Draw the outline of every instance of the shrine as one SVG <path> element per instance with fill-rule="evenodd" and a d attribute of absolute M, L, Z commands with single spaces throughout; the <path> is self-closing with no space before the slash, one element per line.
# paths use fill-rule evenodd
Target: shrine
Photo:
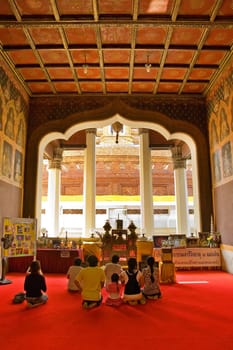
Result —
<path fill-rule="evenodd" d="M 135 231 L 136 227 L 132 220 L 127 229 L 123 228 L 123 220 L 117 219 L 116 222 L 116 229 L 112 229 L 108 219 L 103 227 L 105 231 L 102 237 L 102 244 L 101 248 L 102 252 L 102 263 L 104 264 L 110 261 L 113 255 L 119 255 L 120 259 L 120 263 L 124 265 L 126 264 L 129 257 L 136 257 L 136 247 L 137 235 Z"/>

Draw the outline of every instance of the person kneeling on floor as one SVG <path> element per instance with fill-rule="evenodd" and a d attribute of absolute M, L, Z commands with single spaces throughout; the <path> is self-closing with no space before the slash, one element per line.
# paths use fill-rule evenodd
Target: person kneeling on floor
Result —
<path fill-rule="evenodd" d="M 147 266 L 142 269 L 142 272 L 144 280 L 144 286 L 142 291 L 145 298 L 150 299 L 157 299 L 162 297 L 162 296 L 159 283 L 159 271 L 158 262 L 155 262 L 155 260 L 153 256 L 149 256 L 147 259 Z"/>
<path fill-rule="evenodd" d="M 121 285 L 119 282 L 119 276 L 117 273 L 113 273 L 111 277 L 111 282 L 109 282 L 106 286 L 106 291 L 108 294 L 107 298 L 106 299 L 105 304 L 109 306 L 119 306 L 122 304 L 121 291 Z"/>
<path fill-rule="evenodd" d="M 98 258 L 94 255 L 90 255 L 87 260 L 89 266 L 81 270 L 76 277 L 75 282 L 77 286 L 81 291 L 83 302 L 82 301 L 83 308 L 89 309 L 97 306 L 101 304 L 102 300 L 101 290 L 104 286 L 105 280 L 105 274 L 102 268 L 98 267 Z"/>
<path fill-rule="evenodd" d="M 45 278 L 41 270 L 41 268 L 40 261 L 36 260 L 31 263 L 29 271 L 26 276 L 25 278 L 24 285 L 24 289 L 26 293 L 26 298 L 25 298 L 27 302 L 29 307 L 33 307 L 41 305 L 47 302 L 48 298 L 48 295 L 46 294 L 47 288 Z"/>
<path fill-rule="evenodd" d="M 146 301 L 141 291 L 141 287 L 143 286 L 144 282 L 143 277 L 141 271 L 137 269 L 137 262 L 135 258 L 129 258 L 128 261 L 128 269 L 120 274 L 120 279 L 122 284 L 125 284 L 124 292 L 123 301 L 131 305 L 135 305 L 139 303 L 145 305 Z"/>

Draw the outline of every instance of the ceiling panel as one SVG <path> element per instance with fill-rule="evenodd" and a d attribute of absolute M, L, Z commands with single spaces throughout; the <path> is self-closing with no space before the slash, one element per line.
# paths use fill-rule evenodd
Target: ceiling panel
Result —
<path fill-rule="evenodd" d="M 154 45 L 152 46 L 159 45 L 164 45 L 166 38 L 168 28 L 167 27 L 163 28 L 156 27 L 156 28 L 146 26 L 142 26 L 137 29 L 136 41 L 136 45 Z"/>
<path fill-rule="evenodd" d="M 197 47 L 199 43 L 204 32 L 204 28 L 200 28 L 191 26 L 187 29 L 187 27 L 185 26 L 180 26 L 182 27 L 177 27 L 173 29 L 171 38 L 170 45 L 176 45 L 183 46 L 184 49 L 190 47 L 196 46 Z"/>
<path fill-rule="evenodd" d="M 166 59 L 165 64 L 180 65 L 189 65 L 191 62 L 195 52 L 194 50 L 178 50 L 172 49 L 167 51 Z"/>
<path fill-rule="evenodd" d="M 56 80 L 61 79 L 65 80 L 72 79 L 73 81 L 73 75 L 72 70 L 68 67 L 51 67 L 46 69 L 49 75 L 51 80 Z"/>
<path fill-rule="evenodd" d="M 83 69 L 84 68 L 78 68 L 77 71 L 78 77 L 81 79 L 87 79 L 85 80 L 92 79 L 100 79 L 101 75 L 101 72 L 99 67 L 95 68 L 90 67 L 86 73 Z"/>
<path fill-rule="evenodd" d="M 166 16 L 171 15 L 172 9 L 174 5 L 175 0 L 150 0 L 152 1 L 145 0 L 141 0 L 139 3 L 139 15 L 155 15 Z"/>
<path fill-rule="evenodd" d="M 80 44 L 83 48 L 85 48 L 89 46 L 90 48 L 93 46 L 97 47 L 98 46 L 96 42 L 97 38 L 96 34 L 96 30 L 95 26 L 89 26 L 85 25 L 81 26 L 80 25 L 76 26 L 68 26 L 67 24 L 67 29 L 65 25 L 64 31 L 67 38 L 68 44 L 72 46 L 72 45 L 76 45 L 80 48 Z"/>
<path fill-rule="evenodd" d="M 58 45 L 62 45 L 62 39 L 60 35 L 59 30 L 58 28 L 50 28 L 37 27 L 29 29 L 29 32 L 35 45 L 53 45 L 51 46 Z"/>
<path fill-rule="evenodd" d="M 28 44 L 27 38 L 22 28 L 8 28 L 0 27 L 0 39 L 1 45 L 5 46 L 3 47 L 12 46 L 16 46 L 20 47 L 27 46 L 27 45 L 30 47 Z"/>
<path fill-rule="evenodd" d="M 106 67 L 105 70 L 105 78 L 109 80 L 109 79 L 115 80 L 113 79 L 121 80 L 125 79 L 128 80 L 129 76 L 129 69 L 127 68 L 121 67 L 123 68 L 116 68 L 112 69 L 112 67 Z"/>
<path fill-rule="evenodd" d="M 78 63 L 79 64 L 84 64 L 85 62 L 85 58 L 89 65 L 90 64 L 99 64 L 99 54 L 97 50 L 87 49 L 72 49 L 71 48 L 70 53 L 72 57 L 72 60 L 74 64 Z"/>
<path fill-rule="evenodd" d="M 49 83 L 47 82 L 43 82 L 37 81 L 39 82 L 29 82 L 28 85 L 32 92 L 33 93 L 38 94 L 36 93 L 43 94 L 52 94 L 53 91 Z"/>
<path fill-rule="evenodd" d="M 194 68 L 190 74 L 189 75 L 189 79 L 192 80 L 209 80 L 214 72 L 214 69 L 210 69 L 206 68 L 207 69 L 198 68 Z"/>
<path fill-rule="evenodd" d="M 206 0 L 202 1 L 198 0 L 181 0 L 181 4 L 179 10 L 179 15 L 188 16 L 186 15 L 195 16 L 210 16 L 214 7 L 216 0 Z"/>
<path fill-rule="evenodd" d="M 66 50 L 62 49 L 52 49 L 54 50 L 40 49 L 42 50 L 38 50 L 44 64 L 54 64 L 58 66 L 62 64 L 66 64 L 67 65 L 69 64 L 68 57 Z"/>
<path fill-rule="evenodd" d="M 82 81 L 84 82 L 80 82 L 81 91 L 84 93 L 90 93 L 88 92 L 95 93 L 102 93 L 103 91 L 103 87 L 101 82 L 86 82 Z"/>
<path fill-rule="evenodd" d="M 67 82 L 54 82 L 54 84 L 53 84 L 57 92 L 64 92 L 62 93 L 73 91 L 71 92 L 77 93 L 78 89 L 77 91 L 77 85 L 73 82 L 69 82 L 65 81 Z"/>
<path fill-rule="evenodd" d="M 167 82 L 160 82 L 158 88 L 158 92 L 161 93 L 176 93 L 176 94 L 178 93 L 181 86 L 181 83 Z"/>
<path fill-rule="evenodd" d="M 134 0 L 118 0 L 117 2 L 114 0 L 100 0 L 99 2 L 98 0 L 99 7 L 98 5 L 100 15 L 103 14 L 108 15 L 117 14 L 132 15 L 133 3 Z"/>
<path fill-rule="evenodd" d="M 57 6 L 60 16 L 64 16 L 68 15 L 72 16 L 77 15 L 92 15 L 93 13 L 92 0 L 69 0 L 71 1 L 64 0 L 61 0 L 57 1 Z"/>
<path fill-rule="evenodd" d="M 153 82 L 133 82 L 132 86 L 132 90 L 133 92 L 144 93 L 152 93 L 154 89 L 155 83 Z"/>
<path fill-rule="evenodd" d="M 233 16 L 233 6 L 232 1 L 223 1 L 221 6 L 220 7 L 218 14 L 218 16 L 221 16 L 231 18 L 229 17 Z"/>
<path fill-rule="evenodd" d="M 170 80 L 183 80 L 185 76 L 186 72 L 187 74 L 187 69 L 185 68 L 173 68 L 167 67 L 169 68 L 164 68 L 162 72 L 161 79 Z"/>
<path fill-rule="evenodd" d="M 110 92 L 115 92 L 120 93 L 129 91 L 128 90 L 128 83 L 126 82 L 106 82 L 107 91 Z"/>
<path fill-rule="evenodd" d="M 127 49 L 121 50 L 117 49 L 113 51 L 113 49 L 105 49 L 104 51 L 103 49 L 103 54 L 104 62 L 107 64 L 113 64 L 111 63 L 118 64 L 129 64 L 130 60 L 130 55 L 131 51 Z"/>
<path fill-rule="evenodd" d="M 191 94 L 195 93 L 199 94 L 203 92 L 206 87 L 206 85 L 208 84 L 199 82 L 197 83 L 193 83 L 195 82 L 190 83 L 188 82 L 183 89 L 183 92 L 186 93 L 191 93 Z"/>
<path fill-rule="evenodd" d="M 25 68 L 20 68 L 19 71 L 25 80 L 45 80 L 46 78 L 46 76 L 44 72 L 41 68 L 34 67 L 33 69 L 27 67 Z"/>
<path fill-rule="evenodd" d="M 19 12 L 21 16 L 49 15 L 51 16 L 53 15 L 53 11 L 51 2 L 46 0 L 40 0 L 36 1 L 30 0 L 15 0 L 16 6 L 17 4 L 17 9 Z M 13 1 L 10 1 L 8 2 L 14 5 Z"/>
<path fill-rule="evenodd" d="M 160 63 L 162 58 L 163 52 L 163 50 L 153 49 L 154 50 L 148 49 L 149 50 L 141 49 L 135 49 L 134 52 L 134 62 L 135 64 L 139 64 L 140 63 L 142 68 L 144 69 L 145 68 L 145 64 L 147 61 L 147 56 L 148 58 L 150 63 L 155 65 L 158 66 L 159 66 Z"/>
<path fill-rule="evenodd" d="M 152 95 L 173 94 L 193 94 L 205 96 L 226 65 L 232 60 L 233 34 L 233 12 L 232 1 L 226 0 L 78 0 L 3 0 L 0 7 L 0 49 L 1 55 L 30 96 L 100 94 L 108 95 L 115 94 L 127 95 L 148 94 Z"/>
<path fill-rule="evenodd" d="M 200 52 L 196 62 L 197 65 L 207 65 L 218 66 L 221 62 L 226 54 L 226 51 L 224 50 L 220 51 L 216 50 L 204 50 Z"/>
<path fill-rule="evenodd" d="M 205 43 L 205 45 L 213 45 L 220 46 L 232 46 L 233 42 L 233 28 L 229 28 L 225 29 L 221 28 L 214 28 L 210 30 L 208 37 Z"/>
<path fill-rule="evenodd" d="M 8 51 L 8 54 L 13 62 L 14 62 L 15 66 L 19 65 L 23 65 L 25 66 L 30 65 L 28 66 L 34 65 L 38 65 L 38 61 L 37 58 L 35 54 L 32 50 L 26 49 L 22 49 L 20 50 L 16 50 Z"/>
<path fill-rule="evenodd" d="M 158 68 L 153 67 L 149 70 L 151 71 L 146 73 L 148 74 L 145 75 L 145 68 L 143 67 L 137 67 L 134 69 L 134 73 L 133 78 L 135 80 L 142 80 L 146 82 L 148 80 L 155 80 L 159 70 Z"/>
<path fill-rule="evenodd" d="M 101 32 L 102 46 L 107 45 L 120 45 L 118 44 L 130 45 L 131 41 L 132 33 L 132 29 L 131 27 L 123 26 L 103 25 L 101 28 Z"/>

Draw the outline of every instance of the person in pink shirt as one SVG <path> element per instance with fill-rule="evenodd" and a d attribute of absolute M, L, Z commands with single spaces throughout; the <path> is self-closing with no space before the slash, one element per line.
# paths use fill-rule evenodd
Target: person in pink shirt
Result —
<path fill-rule="evenodd" d="M 108 292 L 108 296 L 105 302 L 107 306 L 119 306 L 122 304 L 121 291 L 121 285 L 119 282 L 119 276 L 117 273 L 113 273 L 111 277 L 111 282 L 109 282 L 106 286 L 106 291 Z"/>

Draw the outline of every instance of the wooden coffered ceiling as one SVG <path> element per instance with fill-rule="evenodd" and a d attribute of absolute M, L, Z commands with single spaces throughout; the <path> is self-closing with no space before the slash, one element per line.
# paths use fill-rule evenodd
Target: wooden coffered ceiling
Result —
<path fill-rule="evenodd" d="M 24 87 L 30 96 L 103 94 L 108 95 L 114 94 L 129 95 L 146 94 L 150 95 L 171 94 L 190 94 L 204 96 L 215 82 L 225 65 L 232 59 L 233 29 L 233 4 L 231 0 L 1 0 L 0 9 L 0 53 Z M 145 65 L 148 60 L 151 65 L 150 72 L 146 71 Z M 86 74 L 83 66 L 86 62 L 88 67 Z"/>

